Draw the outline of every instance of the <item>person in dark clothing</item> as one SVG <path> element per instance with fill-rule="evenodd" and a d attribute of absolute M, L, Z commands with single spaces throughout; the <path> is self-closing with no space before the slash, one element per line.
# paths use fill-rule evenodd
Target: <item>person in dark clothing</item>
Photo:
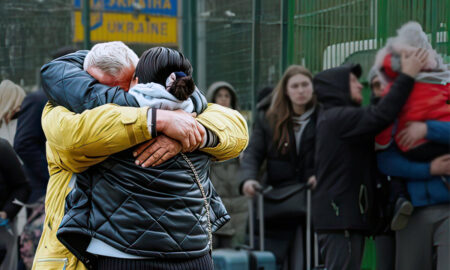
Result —
<path fill-rule="evenodd" d="M 316 100 L 314 94 L 311 74 L 305 67 L 293 65 L 287 69 L 274 91 L 268 112 L 259 109 L 248 148 L 244 152 L 244 157 L 241 162 L 240 176 L 242 193 L 249 197 L 253 197 L 261 185 L 257 180 L 262 163 L 267 159 L 267 179 L 265 185 L 272 186 L 274 191 L 280 191 L 287 188 L 287 192 L 283 192 L 281 201 L 294 195 L 290 193 L 306 183 L 314 176 L 314 147 L 317 112 Z M 306 201 L 298 203 L 303 205 L 290 205 L 289 209 L 277 208 L 281 214 L 277 217 L 269 217 L 267 209 L 268 199 L 266 193 L 265 202 L 265 237 L 267 250 L 273 252 L 276 257 L 278 266 L 287 269 L 304 269 L 304 243 L 303 239 L 304 215 L 300 209 L 306 205 Z"/>
<path fill-rule="evenodd" d="M 31 195 L 29 198 L 28 203 L 33 203 L 41 197 L 45 195 L 47 184 L 49 177 L 46 158 L 45 145 L 46 140 L 42 129 L 40 120 L 44 106 L 48 100 L 41 88 L 39 90 L 26 96 L 22 104 L 18 119 L 17 128 L 14 141 L 14 148 L 24 164 L 25 172 L 32 188 Z"/>
<path fill-rule="evenodd" d="M 318 234 L 321 255 L 325 261 L 325 267 L 330 270 L 355 269 L 360 269 L 364 246 L 364 236 L 371 231 L 373 225 L 374 165 L 374 136 L 392 123 L 406 101 L 413 87 L 414 79 L 424 64 L 427 52 L 418 49 L 413 55 L 402 54 L 402 72 L 393 85 L 390 93 L 376 105 L 362 108 L 362 85 L 357 81 L 362 71 L 360 65 L 348 64 L 320 72 L 314 78 L 315 91 L 324 108 L 317 122 L 315 163 L 317 180 L 317 186 L 313 194 L 312 203 L 313 224 Z"/>
<path fill-rule="evenodd" d="M 267 111 L 270 105 L 274 88 L 270 86 L 267 86 L 263 88 L 258 92 L 257 100 L 257 104 L 256 106 L 257 110 L 262 110 Z"/>
<path fill-rule="evenodd" d="M 38 90 L 27 95 L 23 100 L 17 122 L 17 127 L 14 142 L 14 149 L 23 162 L 26 175 L 30 182 L 31 190 L 31 194 L 27 203 L 34 203 L 40 198 L 45 195 L 49 176 L 46 157 L 45 146 L 46 139 L 41 124 L 41 117 L 44 107 L 48 100 L 46 95 L 40 87 Z M 55 59 L 70 53 L 75 52 L 75 49 L 71 47 L 62 47 L 53 53 L 52 56 Z"/>
<path fill-rule="evenodd" d="M 30 187 L 23 171 L 22 166 L 14 151 L 14 150 L 7 140 L 0 138 L 0 223 L 0 246 L 3 245 L 6 247 L 6 252 L 5 257 L 0 267 L 1 270 L 16 269 L 18 256 L 18 230 L 16 220 L 16 216 L 22 207 L 12 202 L 16 199 L 20 201 L 26 201 L 30 193 Z"/>
<path fill-rule="evenodd" d="M 376 267 L 380 270 L 395 270 L 395 234 L 390 228 L 390 223 L 392 215 L 392 207 L 394 202 L 391 197 L 391 193 L 392 183 L 391 178 L 383 174 L 378 170 L 376 170 L 374 179 L 375 179 L 374 209 L 377 220 L 373 231 L 376 253 Z M 368 74 L 368 80 L 371 91 L 371 105 L 376 105 L 380 100 L 385 84 L 382 82 L 377 74 L 375 66 L 373 67 Z"/>
<path fill-rule="evenodd" d="M 231 218 L 229 222 L 226 224 L 213 235 L 213 242 L 214 248 L 233 248 L 244 245 L 246 228 L 248 215 L 247 206 L 247 199 L 239 192 L 238 187 L 240 183 L 237 176 L 240 164 L 239 157 L 225 161 L 212 163 L 210 171 L 210 178 L 217 192 L 221 198 Z M 235 88 L 231 84 L 224 81 L 219 81 L 211 84 L 208 89 L 206 97 L 209 102 L 218 104 L 236 110 L 238 109 L 238 102 Z"/>

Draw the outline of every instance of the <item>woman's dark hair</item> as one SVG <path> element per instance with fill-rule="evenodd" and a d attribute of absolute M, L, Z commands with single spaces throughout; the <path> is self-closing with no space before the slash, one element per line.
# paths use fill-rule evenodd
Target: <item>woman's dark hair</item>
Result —
<path fill-rule="evenodd" d="M 139 83 L 148 83 L 152 82 L 160 84 L 166 87 L 166 81 L 170 74 L 174 72 L 182 72 L 186 74 L 185 78 L 177 76 L 177 78 L 167 90 L 179 100 L 185 100 L 195 91 L 195 85 L 192 76 L 192 66 L 188 59 L 180 52 L 176 51 L 176 50 L 164 47 L 154 47 L 144 52 L 140 58 L 136 68 L 135 75 L 139 79 Z"/>

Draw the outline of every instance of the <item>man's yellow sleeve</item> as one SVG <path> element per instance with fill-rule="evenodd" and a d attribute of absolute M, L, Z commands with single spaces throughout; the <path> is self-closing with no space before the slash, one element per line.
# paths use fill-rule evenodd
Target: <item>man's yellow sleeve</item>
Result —
<path fill-rule="evenodd" d="M 216 160 L 221 161 L 231 159 L 236 157 L 247 147 L 249 139 L 247 123 L 241 114 L 235 110 L 230 109 L 216 104 L 208 104 L 208 108 L 197 117 L 197 121 L 203 125 L 206 128 L 213 132 L 219 139 L 219 143 L 216 147 L 199 149 L 200 150 L 213 156 Z"/>
<path fill-rule="evenodd" d="M 102 105 L 91 110 L 87 110 L 81 114 L 77 114 L 73 113 L 61 106 L 57 106 L 47 103 L 44 109 L 42 117 L 42 126 L 47 139 L 47 157 L 49 164 L 50 174 L 56 173 L 58 170 L 62 169 L 77 173 L 81 172 L 92 166 L 105 160 L 108 156 L 121 151 L 148 140 L 152 139 L 147 126 L 147 115 L 148 107 L 139 108 L 127 107 L 123 107 L 111 104 Z"/>

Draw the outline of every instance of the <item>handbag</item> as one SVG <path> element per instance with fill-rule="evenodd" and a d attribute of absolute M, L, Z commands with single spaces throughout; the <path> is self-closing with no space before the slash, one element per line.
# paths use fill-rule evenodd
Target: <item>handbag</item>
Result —
<path fill-rule="evenodd" d="M 294 184 L 284 185 L 280 187 L 273 187 L 268 189 L 264 194 L 264 219 L 279 219 L 294 218 L 301 217 L 306 215 L 306 189 L 307 185 L 304 183 L 296 183 Z"/>

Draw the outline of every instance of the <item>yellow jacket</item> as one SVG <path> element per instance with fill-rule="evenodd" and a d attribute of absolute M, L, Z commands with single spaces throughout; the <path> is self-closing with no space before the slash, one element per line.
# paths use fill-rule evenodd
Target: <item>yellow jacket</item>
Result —
<path fill-rule="evenodd" d="M 148 108 L 141 108 L 123 107 L 111 104 L 107 104 L 79 114 L 75 114 L 60 106 L 54 106 L 49 103 L 45 106 L 42 116 L 42 126 L 47 139 L 46 150 L 50 176 L 46 194 L 45 207 L 46 215 L 42 235 L 36 253 L 32 269 L 39 270 L 68 269 L 86 269 L 84 265 L 57 240 L 56 233 L 64 214 L 65 198 L 72 188 L 70 183 L 73 173 L 79 173 L 104 160 L 110 155 L 124 150 L 138 144 L 151 139 L 147 126 L 147 114 Z M 245 121 L 241 115 L 236 111 L 213 104 L 209 104 L 207 109 L 197 117 L 198 122 L 214 133 L 219 137 L 219 144 L 213 148 L 205 148 L 200 150 L 213 156 L 217 160 L 226 160 L 236 157 L 244 150 L 248 143 L 248 129 Z"/>

